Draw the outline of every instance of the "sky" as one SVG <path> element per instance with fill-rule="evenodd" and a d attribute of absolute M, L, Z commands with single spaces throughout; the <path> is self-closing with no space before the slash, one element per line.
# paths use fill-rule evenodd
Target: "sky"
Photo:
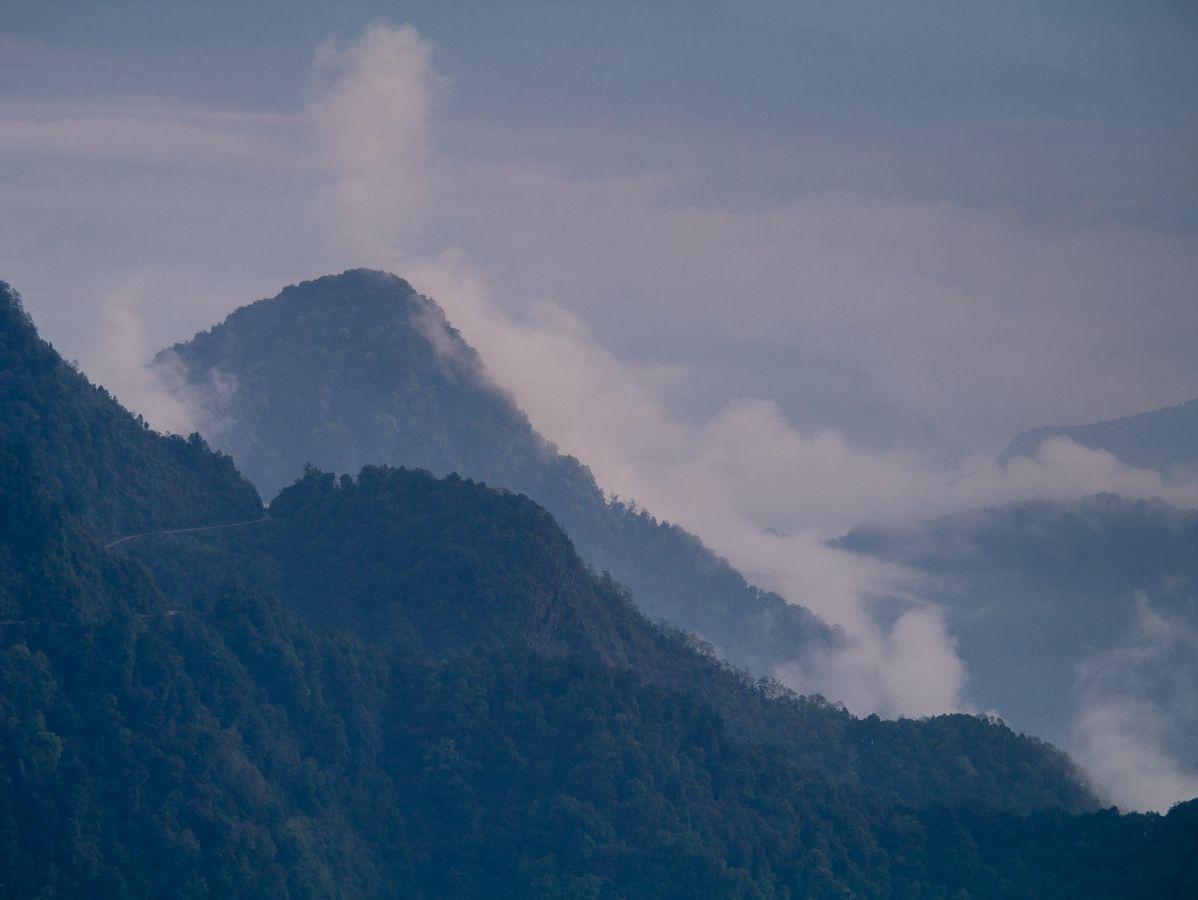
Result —
<path fill-rule="evenodd" d="M 1198 8 L 1183 2 L 668 3 L 81 3 L 4 1 L 0 8 L 0 276 L 18 289 L 44 336 L 161 429 L 190 430 L 194 412 L 149 384 L 140 365 L 158 350 L 291 283 L 358 265 L 393 270 L 436 299 L 543 433 L 590 465 L 603 486 L 693 530 L 758 583 L 805 604 L 852 635 L 851 651 L 779 675 L 795 687 L 846 700 L 853 711 L 915 716 L 972 706 L 967 673 L 939 611 L 921 602 L 909 574 L 866 564 L 823 543 L 855 524 L 902 521 L 1034 496 L 1075 497 L 1103 489 L 1198 508 L 1198 483 L 1128 467 L 1106 454 L 1055 441 L 1035 459 L 996 464 L 993 457 L 1019 430 L 1108 418 L 1198 398 Z M 1123 804 L 1155 807 L 1198 792 L 1198 777 L 1139 744 L 1134 697 L 1113 698 L 1096 675 L 1095 702 L 1079 720 L 1079 747 L 1121 747 L 1091 756 Z M 892 623 L 874 620 L 870 596 L 906 593 L 912 605 Z M 1145 758 L 1157 759 L 1160 779 L 1129 784 Z"/>
<path fill-rule="evenodd" d="M 138 286 L 156 298 L 144 324 L 151 344 L 182 338 L 238 304 L 356 260 L 323 229 L 308 117 L 317 83 L 316 48 L 355 39 L 373 21 L 412 25 L 428 45 L 434 76 L 422 143 L 439 181 L 416 210 L 410 195 L 392 207 L 411 227 L 402 236 L 407 256 L 461 249 L 509 316 L 549 301 L 581 318 L 600 343 L 626 361 L 678 369 L 672 402 L 684 415 L 706 417 L 737 396 L 767 396 L 800 428 L 831 427 L 872 448 L 901 446 L 944 460 L 998 448 L 1021 429 L 1117 416 L 1198 397 L 1195 235 L 1198 231 L 1198 14 L 1191 3 L 390 3 L 75 3 L 6 1 L 0 15 L 0 265 L 52 339 L 73 355 L 84 355 L 99 312 L 94 297 Z"/>

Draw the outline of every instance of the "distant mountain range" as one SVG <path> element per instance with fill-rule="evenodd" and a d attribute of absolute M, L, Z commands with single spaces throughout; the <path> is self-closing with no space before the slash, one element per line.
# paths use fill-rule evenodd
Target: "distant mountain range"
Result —
<path fill-rule="evenodd" d="M 1053 437 L 1063 437 L 1083 446 L 1109 452 L 1130 465 L 1153 469 L 1166 474 L 1187 471 L 1198 474 L 1198 398 L 1174 406 L 1086 425 L 1041 427 L 1022 433 L 1012 440 L 1000 457 L 1001 462 L 1020 456 L 1033 456 L 1042 442 Z"/>
<path fill-rule="evenodd" d="M 629 587 L 645 614 L 671 622 L 713 644 L 721 658 L 763 675 L 795 660 L 810 646 L 829 646 L 839 635 L 806 609 L 754 587 L 690 533 L 626 504 L 608 500 L 585 465 L 560 453 L 532 428 L 525 414 L 486 377 L 480 357 L 451 325 L 437 304 L 392 274 L 356 269 L 286 288 L 276 297 L 239 308 L 222 323 L 159 354 L 154 363 L 168 385 L 203 416 L 209 441 L 235 458 L 240 468 L 267 497 L 299 478 L 308 464 L 336 473 L 355 473 L 365 465 L 417 466 L 440 476 L 455 473 L 530 496 L 554 514 L 587 562 Z"/>
<path fill-rule="evenodd" d="M 1157 707 L 1167 718 L 1169 750 L 1192 770 L 1198 770 L 1198 712 L 1193 705 L 1193 683 L 1184 683 L 1198 673 L 1198 512 L 1179 510 L 1159 501 L 1134 501 L 1107 494 L 1072 502 L 1033 501 L 957 514 L 913 526 L 857 528 L 835 543 L 843 548 L 901 564 L 922 574 L 921 596 L 942 606 L 970 673 L 969 696 L 984 708 L 997 709 L 1013 726 L 1069 747 L 1080 712 L 1096 698 L 1088 692 L 1087 673 L 1097 665 L 1122 667 L 1114 676 L 1130 699 Z M 1146 614 L 1159 618 L 1179 640 L 1173 653 L 1158 636 L 1141 634 Z"/>
<path fill-rule="evenodd" d="M 1091 812 L 1096 802 L 1062 753 L 991 721 L 960 715 L 884 723 L 747 679 L 697 650 L 685 634 L 649 623 L 621 587 L 587 569 L 550 515 L 530 500 L 466 480 L 380 466 L 339 477 L 310 468 L 271 502 L 269 516 L 231 464 L 198 438 L 167 438 L 149 431 L 39 340 L 16 295 L 0 283 L 0 894 L 8 896 L 345 896 L 972 896 L 1183 897 L 1198 888 L 1190 851 L 1198 838 L 1198 802 L 1178 806 L 1167 816 Z"/>

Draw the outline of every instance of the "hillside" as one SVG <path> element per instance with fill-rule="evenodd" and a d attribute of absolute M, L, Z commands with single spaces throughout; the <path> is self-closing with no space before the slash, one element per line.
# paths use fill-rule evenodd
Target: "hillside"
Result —
<path fill-rule="evenodd" d="M 1067 808 L 1090 803 L 1058 753 L 982 719 L 952 715 L 923 722 L 858 720 L 831 706 L 746 682 L 645 620 L 612 584 L 589 573 L 549 515 L 528 500 L 461 480 L 372 468 L 351 481 L 312 471 L 272 503 L 273 518 L 244 529 L 141 537 L 106 551 L 93 529 L 43 484 L 44 460 L 21 460 L 5 434 L 0 437 L 0 604 L 12 614 L 0 624 L 0 894 L 13 896 L 344 897 L 405 896 L 962 896 L 1184 897 L 1196 887 L 1188 852 L 1198 835 L 1193 803 L 1162 816 L 1074 815 Z M 94 434 L 52 449 L 82 471 L 102 463 L 108 444 Z M 795 732 L 757 740 L 721 710 L 731 696 L 747 721 L 781 719 Z M 143 499 L 117 486 L 83 498 L 81 509 L 112 509 L 119 518 Z M 176 474 L 182 489 L 203 471 L 216 491 L 225 483 L 224 463 L 196 442 L 200 465 Z M 803 747 L 823 748 L 825 765 L 801 763 Z M 22 435 L 21 448 L 46 447 L 35 429 Z M 133 418 L 103 396 L 104 417 Z M 84 396 L 98 396 L 83 379 L 69 384 Z M 169 440 L 142 429 L 147 445 Z"/>
<path fill-rule="evenodd" d="M 480 358 L 448 322 L 438 306 L 395 275 L 357 269 L 286 288 L 276 297 L 238 309 L 219 325 L 158 355 L 155 363 L 172 377 L 166 381 L 211 422 L 210 440 L 229 454 L 267 497 L 294 481 L 308 463 L 324 471 L 353 474 L 369 464 L 424 468 L 440 476 L 455 473 L 530 496 L 555 515 L 586 561 L 629 587 L 643 611 L 702 637 L 733 664 L 764 675 L 800 654 L 804 645 L 837 641 L 837 635 L 807 610 L 747 584 L 740 574 L 684 530 L 620 503 L 608 502 L 589 471 L 574 458 L 561 455 L 532 428 L 524 414 L 486 378 Z"/>
<path fill-rule="evenodd" d="M 921 807 L 942 804 L 1026 812 L 1041 808 L 1090 809 L 1095 804 L 1070 760 L 1051 747 L 970 715 L 945 715 L 922 721 L 859 719 L 817 697 L 799 698 L 770 680 L 758 682 L 697 651 L 690 636 L 658 627 L 645 618 L 622 587 L 589 571 L 552 518 L 532 501 L 451 476 L 439 480 L 424 472 L 372 467 L 355 479 L 312 471 L 272 502 L 272 520 L 254 529 L 145 538 L 121 547 L 120 553 L 139 557 L 174 594 L 182 597 L 218 591 L 230 574 L 285 602 L 313 624 L 346 630 L 408 658 L 437 662 L 472 653 L 512 649 L 555 658 L 573 656 L 636 672 L 641 679 L 716 710 L 742 741 L 777 749 L 802 768 L 849 788 L 867 787 L 892 802 Z"/>
<path fill-rule="evenodd" d="M 1198 471 L 1198 398 L 1181 404 L 1106 421 L 1074 426 L 1050 426 L 1033 429 L 1016 436 L 1001 454 L 1000 461 L 1020 456 L 1033 456 L 1041 443 L 1052 437 L 1064 437 L 1083 446 L 1109 452 L 1128 464 L 1169 474 L 1179 470 Z"/>
<path fill-rule="evenodd" d="M 60 519 L 30 563 L 55 562 L 37 588 L 61 587 L 70 598 L 7 637 L 0 652 L 0 893 L 15 896 L 281 896 L 698 896 L 951 895 L 961 887 L 978 897 L 1033 893 L 1095 897 L 1184 896 L 1195 884 L 1185 861 L 1198 833 L 1193 810 L 1181 807 L 1168 816 L 978 816 L 967 810 L 906 811 L 810 777 L 777 753 L 739 743 L 712 710 L 640 682 L 633 674 L 568 658 L 553 660 L 517 653 L 470 654 L 439 664 L 420 664 L 390 656 L 352 637 L 310 630 L 269 597 L 229 585 L 185 614 L 165 615 L 143 570 L 106 554 Z"/>

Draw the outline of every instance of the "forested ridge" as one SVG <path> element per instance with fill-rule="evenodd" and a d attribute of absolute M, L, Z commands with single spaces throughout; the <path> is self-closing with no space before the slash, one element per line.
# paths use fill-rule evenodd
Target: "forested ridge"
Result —
<path fill-rule="evenodd" d="M 1000 456 L 1000 461 L 1007 462 L 1014 458 L 1035 456 L 1042 443 L 1054 438 L 1063 438 L 1086 447 L 1111 453 L 1125 463 L 1138 467 L 1153 469 L 1163 474 L 1180 474 L 1198 468 L 1198 398 L 1183 403 L 1110 420 L 1081 425 L 1040 427 L 1019 434 L 1009 443 Z"/>
<path fill-rule="evenodd" d="M 426 469 L 438 475 L 458 474 L 529 495 L 553 514 L 587 561 L 631 588 L 639 606 L 654 618 L 664 619 L 712 643 L 721 656 L 760 675 L 794 659 L 804 646 L 826 647 L 840 636 L 805 608 L 754 587 L 691 534 L 629 503 L 606 497 L 585 465 L 559 451 L 533 429 L 524 413 L 487 378 L 479 355 L 450 324 L 439 306 L 396 275 L 359 269 L 290 286 L 277 296 L 237 309 L 224 322 L 158 355 L 157 366 L 188 402 L 206 410 L 216 429 L 213 440 L 229 452 L 266 497 L 298 478 L 307 463 L 334 473 L 356 474 L 364 466 L 382 464 Z"/>
<path fill-rule="evenodd" d="M 194 464 L 157 469 L 152 480 L 72 481 L 91 493 L 70 502 L 48 468 L 106 466 L 109 439 L 73 439 L 64 423 L 114 419 L 134 424 L 146 460 L 173 442 L 150 432 L 79 376 L 34 417 L 6 403 L 0 427 L 0 601 L 8 613 L 0 635 L 0 892 L 7 896 L 615 896 L 1180 897 L 1194 894 L 1198 804 L 1180 805 L 1167 816 L 1074 812 L 1094 804 L 1061 754 L 985 719 L 952 715 L 925 721 L 858 720 L 829 704 L 756 682 L 696 651 L 687 637 L 649 623 L 617 584 L 588 570 L 551 517 L 528 498 L 422 472 L 373 467 L 348 480 L 312 470 L 272 502 L 270 520 L 247 529 L 149 537 L 105 551 L 108 523 L 135 519 L 145 497 L 227 491 L 231 465 L 193 440 Z M 4 375 L 27 380 L 31 393 L 60 382 L 57 367 L 44 366 Z M 8 360 L 34 359 L 29 328 Z"/>

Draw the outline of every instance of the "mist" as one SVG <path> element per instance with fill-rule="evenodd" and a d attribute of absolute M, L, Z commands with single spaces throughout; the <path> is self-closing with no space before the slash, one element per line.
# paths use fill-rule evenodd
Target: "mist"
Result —
<path fill-rule="evenodd" d="M 940 610 L 920 599 L 917 576 L 830 548 L 825 541 L 856 524 L 903 521 L 1035 497 L 1070 499 L 1106 490 L 1130 497 L 1160 498 L 1187 508 L 1198 505 L 1198 483 L 1165 479 L 1159 473 L 1131 468 L 1108 454 L 1060 440 L 1046 442 L 1035 459 L 1014 459 L 1001 466 L 987 454 L 975 454 L 951 469 L 937 468 L 910 451 L 873 452 L 856 446 L 835 430 L 800 431 L 768 397 L 734 398 L 706 420 L 687 420 L 672 408 L 671 399 L 692 374 L 683 366 L 622 360 L 599 341 L 582 318 L 562 303 L 543 300 L 526 304 L 522 317 L 513 317 L 496 303 L 485 273 L 458 247 L 423 256 L 402 253 L 403 237 L 412 234 L 412 217 L 395 215 L 430 202 L 423 186 L 410 201 L 400 193 L 391 204 L 346 205 L 344 195 L 325 212 L 332 223 L 345 219 L 372 236 L 355 251 L 353 261 L 399 272 L 444 306 L 453 325 L 480 351 L 491 377 L 527 411 L 536 427 L 559 447 L 588 463 L 604 488 L 694 532 L 760 585 L 808 607 L 847 634 L 847 645 L 772 673 L 794 689 L 843 701 L 853 712 L 914 716 L 975 708 L 968 695 L 968 673 Z M 337 89 L 339 126 L 360 132 L 379 120 L 405 141 L 395 173 L 367 179 L 400 187 L 414 182 L 411 161 L 432 155 L 405 143 L 429 139 L 426 104 L 405 99 L 385 110 L 372 110 L 372 101 L 390 96 L 425 98 L 432 76 L 388 63 L 405 77 L 390 91 L 378 92 L 373 53 L 405 51 L 428 63 L 429 53 L 409 35 L 388 49 L 376 26 L 360 43 L 344 51 L 354 71 Z M 1078 722 L 1078 743 L 1094 773 L 1124 805 L 1161 809 L 1188 789 L 1164 747 L 1145 738 L 1138 715 L 1102 716 L 1090 702 Z M 1159 765 L 1130 778 L 1126 752 L 1111 745 L 1137 732 L 1139 748 Z M 905 597 L 907 608 L 884 622 L 874 616 L 873 601 L 880 596 Z M 418 110 L 418 120 L 408 133 L 394 119 L 406 109 Z M 425 183 L 442 183 L 453 176 L 442 170 Z M 346 119 L 351 110 L 362 117 L 351 124 Z"/>
<path fill-rule="evenodd" d="M 1198 795 L 1198 758 L 1192 739 L 1198 724 L 1198 698 L 1193 691 L 1198 679 L 1198 632 L 1179 616 L 1155 607 L 1145 594 L 1137 598 L 1138 613 L 1135 632 L 1124 645 L 1091 656 L 1078 665 L 1076 689 L 1081 705 L 1074 723 L 1074 752 L 1106 791 L 1111 802 L 1124 809 L 1167 811 L 1176 801 Z M 1154 702 L 1152 695 L 1165 698 Z"/>

